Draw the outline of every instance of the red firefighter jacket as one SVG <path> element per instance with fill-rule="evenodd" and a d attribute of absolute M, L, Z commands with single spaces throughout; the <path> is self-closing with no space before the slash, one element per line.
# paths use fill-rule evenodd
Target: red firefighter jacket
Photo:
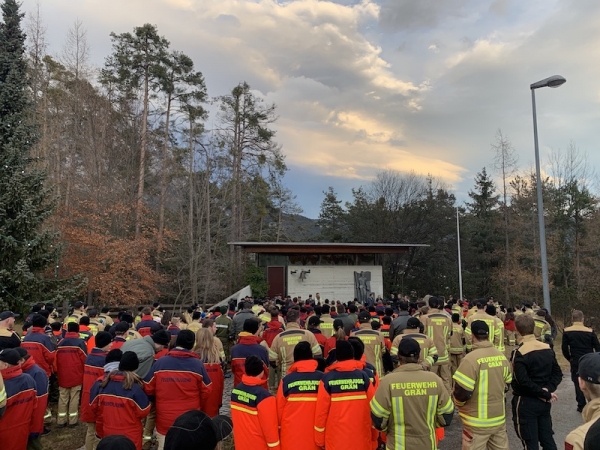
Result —
<path fill-rule="evenodd" d="M 361 370 L 357 369 L 357 361 L 353 360 L 334 363 L 320 382 L 316 407 L 314 431 L 315 443 L 320 447 L 325 447 L 329 450 L 345 450 L 350 448 L 354 450 L 371 450 L 372 445 L 371 441 L 375 439 L 377 432 L 371 425 L 369 404 L 374 394 L 374 389 L 367 374 Z M 348 423 L 353 423 L 352 429 L 348 430 Z"/>
<path fill-rule="evenodd" d="M 277 395 L 277 404 L 280 432 L 281 448 L 288 450 L 320 450 L 314 439 L 314 421 L 318 388 L 320 381 L 325 374 L 316 370 L 318 364 L 316 360 L 307 360 L 294 363 L 280 384 Z"/>
<path fill-rule="evenodd" d="M 241 383 L 243 375 L 245 374 L 245 362 L 246 358 L 253 355 L 259 357 L 263 362 L 264 366 L 263 387 L 268 390 L 269 358 L 267 349 L 260 344 L 262 338 L 252 335 L 243 335 L 241 332 L 237 344 L 232 347 L 231 352 L 231 367 L 234 377 L 234 381 L 233 385 L 235 386 Z"/>
<path fill-rule="evenodd" d="M 44 418 L 48 401 L 48 377 L 43 369 L 37 365 L 34 358 L 30 356 L 21 366 L 23 372 L 33 378 L 36 385 L 36 391 L 37 403 L 35 408 L 31 432 L 30 433 L 35 437 L 39 437 L 44 429 Z"/>
<path fill-rule="evenodd" d="M 262 336 L 269 346 L 270 348 L 273 341 L 277 335 L 284 331 L 285 331 L 283 323 L 276 319 L 272 319 L 264 325 L 266 326 Z"/>
<path fill-rule="evenodd" d="M 104 376 L 104 372 L 103 368 L 105 364 L 107 353 L 98 348 L 94 348 L 88 356 L 87 356 L 84 367 L 83 382 L 81 396 L 80 417 L 82 422 L 91 423 L 96 422 L 96 417 L 90 406 L 90 394 L 92 387 L 96 381 Z"/>
<path fill-rule="evenodd" d="M 100 385 L 102 380 L 97 380 L 92 387 L 90 397 L 91 404 L 90 409 L 97 418 L 96 425 L 96 435 L 101 438 L 110 435 L 124 435 L 133 441 L 136 446 L 136 450 L 141 450 L 142 446 L 143 425 L 141 420 L 149 414 L 151 409 L 150 402 L 142 387 L 138 384 L 134 384 L 131 389 L 127 390 L 123 387 L 124 376 L 121 372 L 111 375 L 108 383 L 103 389 Z"/>
<path fill-rule="evenodd" d="M 37 404 L 36 383 L 32 377 L 23 373 L 21 366 L 15 366 L 0 371 L 0 375 L 3 377 L 7 396 L 7 403 L 5 413 L 0 421 L 0 445 L 3 450 L 22 450 L 26 449 L 29 436 L 34 428 L 34 414 Z"/>
<path fill-rule="evenodd" d="M 309 331 L 310 331 L 314 334 L 317 341 L 321 347 L 322 351 L 324 351 L 324 348 L 328 339 L 319 329 L 309 329 Z"/>
<path fill-rule="evenodd" d="M 127 341 L 126 339 L 120 336 L 116 336 L 113 340 L 111 347 L 111 350 L 118 349 L 120 349 Z"/>
<path fill-rule="evenodd" d="M 235 386 L 231 395 L 231 413 L 234 430 L 234 445 L 236 450 L 280 450 L 276 398 L 261 386 L 263 380 L 243 375 L 241 383 Z"/>
<path fill-rule="evenodd" d="M 149 315 L 143 315 L 141 321 L 137 324 L 136 329 L 142 337 L 149 336 L 163 328 L 161 324 L 153 319 L 153 317 Z"/>
<path fill-rule="evenodd" d="M 56 354 L 55 365 L 55 371 L 57 375 L 59 386 L 65 388 L 69 388 L 82 385 L 83 381 L 83 376 L 84 366 L 87 355 L 87 350 L 86 343 L 80 338 L 78 333 L 66 333 L 64 339 L 59 342 Z"/>
<path fill-rule="evenodd" d="M 205 403 L 202 407 L 202 411 L 206 413 L 209 417 L 213 417 L 219 415 L 219 410 L 222 405 L 224 386 L 224 374 L 222 366 L 220 363 L 203 363 L 211 381 L 211 389 Z"/>
<path fill-rule="evenodd" d="M 30 331 L 23 341 L 21 346 L 26 349 L 31 357 L 33 357 L 37 365 L 44 370 L 47 376 L 50 377 L 52 373 L 52 369 L 55 358 L 55 349 L 52 340 L 45 332 L 44 328 L 36 327 L 32 327 Z"/>
<path fill-rule="evenodd" d="M 146 383 L 145 390 L 148 395 L 155 398 L 156 414 L 156 428 L 159 433 L 165 435 L 176 419 L 182 414 L 191 410 L 201 410 L 209 395 L 211 388 L 211 380 L 203 364 L 196 353 L 180 348 L 175 348 L 166 355 L 155 362 L 145 379 Z"/>

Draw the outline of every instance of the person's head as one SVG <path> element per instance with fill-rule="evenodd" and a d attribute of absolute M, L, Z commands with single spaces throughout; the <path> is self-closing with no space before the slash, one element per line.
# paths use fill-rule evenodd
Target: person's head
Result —
<path fill-rule="evenodd" d="M 398 348 L 398 356 L 400 365 L 412 363 L 418 363 L 419 358 L 420 354 L 420 346 L 418 342 L 414 339 L 410 338 L 404 338 L 400 340 Z"/>
<path fill-rule="evenodd" d="M 128 331 L 130 326 L 127 322 L 120 322 L 115 325 L 115 335 L 118 336 L 122 336 Z"/>
<path fill-rule="evenodd" d="M 273 308 L 270 310 L 270 314 L 271 320 L 278 320 L 279 318 L 279 311 L 277 308 Z"/>
<path fill-rule="evenodd" d="M 199 311 L 193 311 L 192 316 L 192 320 L 195 321 L 199 321 L 201 318 L 201 312 Z"/>
<path fill-rule="evenodd" d="M 105 331 L 101 331 L 96 334 L 95 341 L 96 348 L 98 348 L 104 351 L 109 351 L 111 347 L 112 343 L 112 337 L 110 333 Z"/>
<path fill-rule="evenodd" d="M 584 315 L 582 311 L 578 310 L 574 310 L 572 313 L 572 321 L 575 322 L 584 322 Z"/>
<path fill-rule="evenodd" d="M 429 304 L 430 308 L 437 309 L 438 309 L 442 306 L 441 303 L 440 299 L 437 297 L 430 297 L 429 300 Z"/>
<path fill-rule="evenodd" d="M 217 364 L 221 363 L 221 359 L 219 351 L 215 345 L 214 335 L 210 329 L 206 328 L 201 328 L 196 334 L 195 340 L 196 344 L 194 350 L 205 363 L 213 364 Z"/>
<path fill-rule="evenodd" d="M 243 303 L 243 309 L 247 310 L 251 310 L 253 306 L 253 303 L 248 301 L 247 301 Z"/>
<path fill-rule="evenodd" d="M 344 305 L 340 303 L 336 306 L 336 310 L 338 314 L 342 314 L 346 312 L 346 309 Z"/>
<path fill-rule="evenodd" d="M 321 306 L 321 310 L 322 314 L 330 314 L 331 308 L 329 304 L 325 304 Z"/>
<path fill-rule="evenodd" d="M 371 316 L 369 312 L 367 311 L 361 311 L 358 315 L 358 320 L 360 324 L 362 324 L 369 323 L 371 320 Z"/>
<path fill-rule="evenodd" d="M 415 317 L 412 317 L 408 319 L 406 326 L 407 329 L 413 330 L 417 329 L 417 331 L 420 327 L 420 323 L 421 323 L 419 319 Z"/>
<path fill-rule="evenodd" d="M 195 335 L 193 331 L 189 330 L 181 330 L 177 336 L 175 343 L 176 347 L 180 347 L 187 350 L 192 350 L 195 344 Z"/>
<path fill-rule="evenodd" d="M 81 312 L 85 312 L 85 307 L 84 303 L 80 301 L 76 301 L 74 304 L 74 311 Z"/>
<path fill-rule="evenodd" d="M 0 370 L 1 370 L 16 366 L 20 363 L 21 356 L 17 350 L 13 349 L 4 349 L 0 351 Z"/>
<path fill-rule="evenodd" d="M 312 329 L 319 329 L 319 327 L 322 322 L 319 317 L 315 315 L 316 316 L 311 316 L 308 321 L 308 327 Z"/>
<path fill-rule="evenodd" d="M 341 319 L 334 319 L 333 325 L 334 331 L 334 335 L 336 336 L 336 340 L 344 340 L 346 336 L 343 320 Z"/>
<path fill-rule="evenodd" d="M 294 309 L 290 309 L 287 313 L 286 320 L 287 318 L 287 323 L 299 323 L 299 317 L 300 315 L 298 310 Z"/>
<path fill-rule="evenodd" d="M 152 309 L 148 306 L 142 308 L 141 313 L 144 316 L 151 315 L 152 311 Z"/>
<path fill-rule="evenodd" d="M 162 351 L 166 347 L 170 344 L 171 338 L 170 333 L 164 330 L 160 330 L 151 335 L 151 337 L 154 343 L 155 351 L 158 352 Z M 193 332 L 192 333 L 193 336 Z"/>
<path fill-rule="evenodd" d="M 206 329 L 210 329 L 214 336 L 215 333 L 216 335 L 217 330 L 217 326 L 214 320 L 210 319 L 205 319 L 202 323 L 202 327 Z"/>
<path fill-rule="evenodd" d="M 252 318 L 246 319 L 244 322 L 243 327 L 243 331 L 249 333 L 253 335 L 257 335 L 258 334 L 261 323 L 260 319 L 253 317 Z"/>
<path fill-rule="evenodd" d="M 90 318 L 87 316 L 82 316 L 79 320 L 79 325 L 82 326 L 86 326 L 86 327 L 90 325 Z"/>
<path fill-rule="evenodd" d="M 191 410 L 178 417 L 167 432 L 165 439 L 164 450 L 215 450 L 219 448 L 221 441 L 231 434 L 233 427 L 231 419 L 225 416 L 218 416 L 211 418 L 201 411 L 195 410 Z"/>
<path fill-rule="evenodd" d="M 11 311 L 3 311 L 0 315 L 0 327 L 10 329 L 12 329 L 14 325 L 16 316 L 17 317 L 19 317 L 19 315 L 14 313 Z"/>
<path fill-rule="evenodd" d="M 518 316 L 515 320 L 515 326 L 517 330 L 521 336 L 531 335 L 534 334 L 535 324 L 534 318 L 527 314 L 523 314 Z"/>
<path fill-rule="evenodd" d="M 408 311 L 409 307 L 409 303 L 405 301 L 401 301 L 397 303 L 400 311 Z"/>
<path fill-rule="evenodd" d="M 364 344 L 361 339 L 355 336 L 350 336 L 348 340 L 352 346 L 355 360 L 359 361 L 362 359 L 364 352 Z"/>
<path fill-rule="evenodd" d="M 101 308 L 101 313 L 104 314 L 108 314 L 110 312 L 110 308 L 106 306 L 105 306 Z"/>
<path fill-rule="evenodd" d="M 590 401 L 596 398 L 600 398 L 600 353 L 588 353 L 580 358 L 579 363 L 579 385 L 587 400 Z"/>
<path fill-rule="evenodd" d="M 79 324 L 75 322 L 69 322 L 67 326 L 67 332 L 72 333 L 79 333 L 80 329 Z"/>
<path fill-rule="evenodd" d="M 487 304 L 485 308 L 485 312 L 489 315 L 494 316 L 496 315 L 496 307 L 492 304 Z"/>
<path fill-rule="evenodd" d="M 476 320 L 471 323 L 471 328 L 472 336 L 474 341 L 482 341 L 489 340 L 489 327 L 486 322 L 480 320 Z"/>
<path fill-rule="evenodd" d="M 53 322 L 50 326 L 53 332 L 57 332 L 61 330 L 63 325 L 61 322 Z"/>
<path fill-rule="evenodd" d="M 160 303 L 158 302 L 153 302 L 152 309 L 156 309 L 160 307 Z"/>
<path fill-rule="evenodd" d="M 89 315 L 87 316 L 91 318 L 89 319 L 94 319 L 98 317 L 98 311 L 95 309 L 89 309 L 87 314 Z"/>
<path fill-rule="evenodd" d="M 139 359 L 136 353 L 132 351 L 127 351 L 122 353 L 118 369 L 123 372 L 135 372 L 139 367 Z"/>
<path fill-rule="evenodd" d="M 392 321 L 392 317 L 387 315 L 385 315 L 384 317 L 383 315 L 382 321 L 384 325 L 391 325 Z"/>
<path fill-rule="evenodd" d="M 30 356 L 25 348 L 21 347 L 14 348 L 18 353 L 20 357 L 19 364 L 21 364 L 22 365 L 26 360 L 30 358 Z"/>
<path fill-rule="evenodd" d="M 313 356 L 311 346 L 309 342 L 305 341 L 300 341 L 294 348 L 294 354 L 293 354 L 295 362 L 307 360 L 312 360 Z"/>
<path fill-rule="evenodd" d="M 345 340 L 337 340 L 336 343 L 336 360 L 341 362 L 354 359 L 354 352 L 353 347 L 351 343 Z"/>
<path fill-rule="evenodd" d="M 39 314 L 36 314 L 32 317 L 31 322 L 33 327 L 40 328 L 45 328 L 47 324 L 47 320 L 43 315 Z"/>
<path fill-rule="evenodd" d="M 264 371 L 264 364 L 262 360 L 258 357 L 254 355 L 250 355 L 252 356 L 247 357 L 245 363 L 245 374 L 251 377 L 262 378 Z"/>
<path fill-rule="evenodd" d="M 356 314 L 358 310 L 357 306 L 353 303 L 350 303 L 348 307 L 348 310 L 350 314 Z"/>
<path fill-rule="evenodd" d="M 453 313 L 452 315 L 452 319 L 453 323 L 460 323 L 460 314 L 456 313 Z"/>
<path fill-rule="evenodd" d="M 487 304 L 487 300 L 484 298 L 480 298 L 476 300 L 476 305 L 479 310 L 484 310 Z"/>
<path fill-rule="evenodd" d="M 132 314 L 128 313 L 123 313 L 121 317 L 121 322 L 125 322 L 131 325 L 134 321 Z"/>
<path fill-rule="evenodd" d="M 98 450 L 136 450 L 136 445 L 127 437 L 123 435 L 112 435 L 104 437 L 100 440 L 96 448 Z"/>

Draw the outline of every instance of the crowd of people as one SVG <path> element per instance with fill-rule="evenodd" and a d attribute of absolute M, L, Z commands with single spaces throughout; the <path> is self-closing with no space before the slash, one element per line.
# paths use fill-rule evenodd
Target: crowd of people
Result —
<path fill-rule="evenodd" d="M 428 296 L 413 302 L 410 298 L 375 299 L 369 304 L 323 300 L 316 298 L 282 297 L 260 301 L 249 298 L 205 311 L 194 305 L 179 313 L 164 310 L 157 302 L 136 312 L 89 308 L 77 301 L 68 317 L 60 318 L 52 305 L 35 304 L 18 333 L 14 328 L 17 315 L 10 311 L 0 312 L 0 442 L 2 450 L 42 449 L 41 439 L 52 427 L 86 426 L 85 450 L 109 448 L 214 450 L 232 432 L 236 450 L 317 450 L 436 449 L 456 414 L 462 423 L 462 449 L 509 449 L 506 421 L 506 393 L 512 389 L 511 407 L 514 429 L 524 449 L 557 449 L 552 430 L 551 408 L 563 376 L 553 348 L 558 329 L 548 311 L 527 303 L 510 309 L 490 298 L 471 301 Z M 566 437 L 565 449 L 598 449 L 600 429 L 600 344 L 593 330 L 585 326 L 582 311 L 572 311 L 572 325 L 564 329 L 561 351 L 570 364 L 578 410 L 585 422 Z M 221 415 L 226 378 L 233 377 L 229 416 Z M 56 401 L 56 418 L 48 404 Z"/>

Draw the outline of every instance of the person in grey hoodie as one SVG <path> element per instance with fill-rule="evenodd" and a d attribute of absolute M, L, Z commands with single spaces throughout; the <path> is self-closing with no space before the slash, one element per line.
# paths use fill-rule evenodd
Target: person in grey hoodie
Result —
<path fill-rule="evenodd" d="M 408 302 L 404 301 L 399 301 L 398 304 L 399 309 L 399 313 L 397 317 L 393 320 L 390 329 L 390 339 L 393 343 L 394 338 L 402 333 L 405 328 L 406 330 L 407 322 L 411 317 L 408 311 L 409 307 Z"/>
<path fill-rule="evenodd" d="M 164 330 L 160 330 L 149 336 L 147 336 L 141 339 L 133 339 L 126 342 L 121 348 L 123 353 L 130 351 L 135 352 L 139 360 L 139 366 L 135 373 L 142 378 L 146 376 L 150 370 L 154 361 L 154 355 L 168 346 L 171 340 L 170 332 Z"/>
<path fill-rule="evenodd" d="M 248 319 L 256 317 L 252 309 L 253 304 L 249 302 L 245 302 L 242 310 L 237 313 L 233 318 L 234 338 L 234 342 L 237 342 L 238 334 L 243 331 L 244 322 Z"/>

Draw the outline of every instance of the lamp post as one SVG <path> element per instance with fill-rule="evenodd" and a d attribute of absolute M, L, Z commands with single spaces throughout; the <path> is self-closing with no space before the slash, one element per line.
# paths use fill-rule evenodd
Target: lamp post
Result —
<path fill-rule="evenodd" d="M 537 125 L 537 121 L 535 97 L 535 89 L 546 87 L 557 88 L 566 82 L 565 78 L 559 75 L 555 75 L 539 81 L 530 85 L 532 101 L 534 137 L 535 150 L 537 198 L 540 248 L 541 263 L 542 269 L 543 295 L 544 304 L 547 308 L 549 314 L 551 314 L 551 307 L 549 289 L 548 269 L 544 217 L 542 188 Z"/>

